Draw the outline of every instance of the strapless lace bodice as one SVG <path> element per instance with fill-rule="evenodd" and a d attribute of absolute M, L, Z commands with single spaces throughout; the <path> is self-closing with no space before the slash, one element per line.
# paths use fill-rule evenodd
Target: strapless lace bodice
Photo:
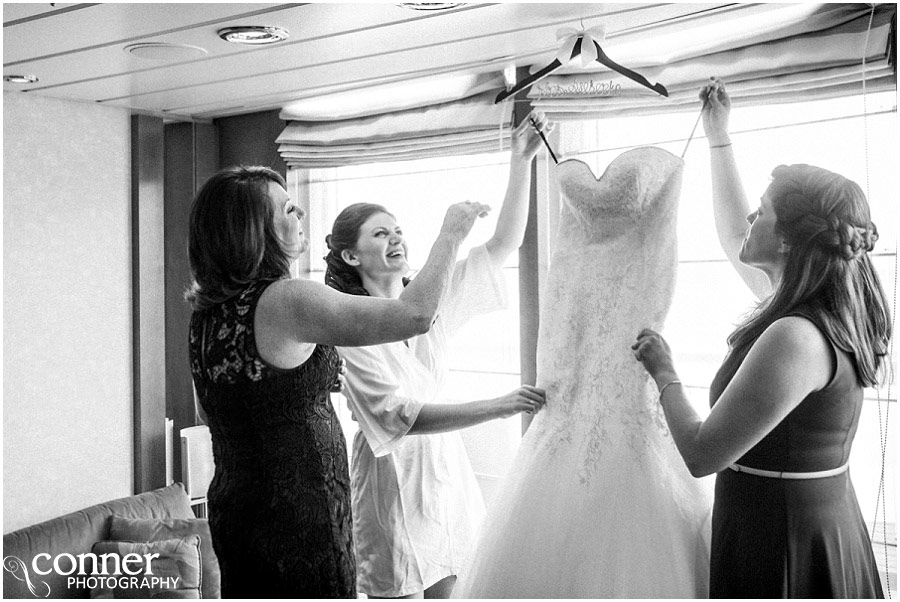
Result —
<path fill-rule="evenodd" d="M 577 236 L 571 242 L 579 245 L 608 243 L 613 239 L 662 227 L 674 233 L 664 222 L 675 217 L 680 193 L 683 162 L 669 152 L 653 147 L 642 147 L 625 152 L 614 159 L 600 178 L 596 178 L 588 165 L 580 160 L 568 159 L 557 165 L 557 176 L 564 202 L 558 236 Z"/>
<path fill-rule="evenodd" d="M 584 162 L 566 159 L 556 168 L 564 203 L 541 310 L 538 356 L 538 386 L 548 390 L 548 404 L 532 426 L 557 433 L 542 438 L 551 453 L 556 446 L 575 441 L 587 447 L 580 473 L 587 480 L 604 441 L 617 440 L 635 451 L 637 458 L 646 457 L 648 428 L 667 434 L 666 423 L 652 392 L 647 375 L 630 353 L 630 347 L 641 328 L 661 329 L 671 303 L 675 283 L 677 252 L 675 229 L 683 162 L 672 154 L 658 148 L 639 148 L 618 156 L 598 180 Z"/>

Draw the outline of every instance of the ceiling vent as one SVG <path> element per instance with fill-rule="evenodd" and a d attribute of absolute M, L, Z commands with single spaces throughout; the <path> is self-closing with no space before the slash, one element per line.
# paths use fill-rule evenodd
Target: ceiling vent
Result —
<path fill-rule="evenodd" d="M 207 50 L 200 47 L 183 44 L 148 42 L 150 43 L 140 43 L 127 46 L 123 49 L 128 53 L 141 58 L 162 61 L 180 61 L 200 58 L 207 54 Z"/>

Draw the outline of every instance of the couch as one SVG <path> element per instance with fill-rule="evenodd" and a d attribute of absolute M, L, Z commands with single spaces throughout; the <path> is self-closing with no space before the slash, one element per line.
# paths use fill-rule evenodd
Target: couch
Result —
<path fill-rule="evenodd" d="M 81 554 L 108 552 L 111 546 L 144 546 L 144 552 L 164 538 L 196 554 L 194 584 L 189 577 L 181 582 L 194 588 L 182 597 L 198 597 L 194 593 L 205 597 L 219 597 L 219 574 L 206 520 L 195 517 L 183 485 L 177 483 L 160 489 L 99 504 L 3 535 L 4 576 L 2 597 L 31 599 L 38 597 L 64 598 L 111 597 L 119 597 L 120 590 L 98 590 L 94 579 L 94 592 L 86 584 L 70 583 L 70 577 L 52 570 L 53 559 L 63 554 L 60 566 L 63 572 L 69 571 L 67 562 Z M 35 555 L 44 554 L 39 560 L 38 566 L 46 575 L 35 574 L 32 563 Z M 166 567 L 154 564 L 155 575 L 165 574 Z M 180 561 L 170 563 L 169 569 L 185 564 Z M 148 596 L 135 589 L 130 595 Z M 164 552 L 161 560 L 154 559 L 154 563 L 167 560 Z"/>

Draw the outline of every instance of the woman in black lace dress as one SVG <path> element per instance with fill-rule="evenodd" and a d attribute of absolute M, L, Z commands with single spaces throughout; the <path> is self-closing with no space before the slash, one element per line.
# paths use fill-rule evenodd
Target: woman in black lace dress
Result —
<path fill-rule="evenodd" d="M 472 202 L 451 206 L 424 269 L 397 300 L 343 295 L 317 282 L 290 278 L 289 267 L 309 245 L 300 227 L 304 213 L 287 194 L 282 176 L 265 167 L 234 167 L 218 173 L 205 183 L 194 201 L 190 214 L 189 254 L 193 283 L 186 295 L 194 310 L 189 332 L 191 368 L 196 390 L 211 431 L 216 471 L 208 493 L 212 541 L 222 571 L 222 597 L 261 598 L 286 597 L 356 597 L 356 576 L 352 539 L 349 478 L 344 436 L 328 395 L 337 386 L 340 361 L 333 345 L 360 346 L 403 340 L 429 330 L 462 241 L 479 215 L 485 215 L 488 207 Z"/>
<path fill-rule="evenodd" d="M 871 545 L 848 470 L 848 461 L 863 402 L 863 387 L 875 385 L 887 353 L 892 327 L 886 298 L 868 255 L 878 238 L 863 191 L 856 183 L 830 171 L 807 165 L 776 166 L 759 208 L 749 215 L 726 125 L 731 102 L 720 81 L 714 81 L 700 93 L 708 102 L 704 123 L 712 150 L 713 198 L 717 228 L 723 249 L 749 287 L 762 299 L 758 309 L 729 336 L 730 351 L 709 389 L 712 409 L 707 420 L 700 420 L 685 396 L 667 345 L 654 331 L 642 331 L 633 350 L 659 386 L 661 404 L 679 451 L 695 477 L 716 473 L 710 575 L 710 598 L 877 598 L 884 597 Z"/>

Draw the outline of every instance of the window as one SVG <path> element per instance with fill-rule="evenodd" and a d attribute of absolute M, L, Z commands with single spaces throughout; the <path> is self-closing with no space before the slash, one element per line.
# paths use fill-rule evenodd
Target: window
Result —
<path fill-rule="evenodd" d="M 881 237 L 872 256 L 896 318 L 896 188 L 897 135 L 895 95 L 890 93 L 781 105 L 734 108 L 731 119 L 732 138 L 742 178 L 752 209 L 768 184 L 772 168 L 779 164 L 808 163 L 835 171 L 858 182 L 866 192 Z M 357 201 L 382 203 L 398 217 L 409 243 L 412 267 L 421 266 L 439 229 L 447 205 L 467 199 L 493 205 L 492 217 L 477 224 L 460 254 L 490 238 L 503 195 L 508 171 L 507 153 L 315 170 L 305 176 L 297 169 L 289 176 L 296 195 L 309 203 L 311 242 L 309 277 L 321 281 L 323 273 L 324 238 L 340 208 Z M 709 159 L 706 141 L 695 139 L 688 148 L 678 220 L 679 274 L 675 297 L 664 332 L 676 352 L 680 373 L 701 416 L 708 413 L 708 385 L 727 351 L 726 337 L 755 301 L 726 260 L 717 242 L 711 207 Z M 885 432 L 889 424 L 895 435 L 897 419 L 896 389 L 892 384 L 868 391 L 851 459 L 851 471 L 862 510 L 873 537 L 880 567 L 895 563 L 896 469 L 896 436 Z M 452 345 L 451 374 L 444 393 L 451 399 L 465 401 L 502 395 L 519 385 L 518 269 L 515 255 L 505 269 L 511 307 L 506 311 L 477 319 L 464 328 Z M 678 114 L 561 123 L 559 155 L 579 156 L 599 174 L 614 157 L 633 146 L 656 145 L 680 155 L 697 114 Z M 486 501 L 511 463 L 521 436 L 518 417 L 469 428 L 463 435 Z M 356 430 L 343 403 L 339 404 L 349 438 Z"/>

